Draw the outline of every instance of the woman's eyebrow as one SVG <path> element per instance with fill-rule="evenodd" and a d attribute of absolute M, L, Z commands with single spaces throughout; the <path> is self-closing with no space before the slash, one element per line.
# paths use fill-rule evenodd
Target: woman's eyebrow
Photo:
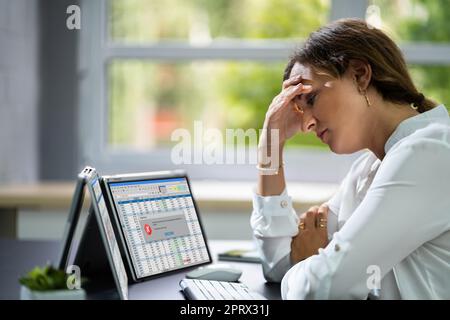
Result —
<path fill-rule="evenodd" d="M 300 100 L 301 99 L 302 99 L 303 96 L 305 96 L 305 99 L 308 100 L 311 96 L 312 95 L 314 94 L 319 90 L 315 89 L 317 90 L 312 90 L 312 91 L 306 94 L 301 94 L 298 96 Z"/>
<path fill-rule="evenodd" d="M 314 81 L 311 79 L 302 79 L 301 83 L 305 85 L 312 85 Z"/>

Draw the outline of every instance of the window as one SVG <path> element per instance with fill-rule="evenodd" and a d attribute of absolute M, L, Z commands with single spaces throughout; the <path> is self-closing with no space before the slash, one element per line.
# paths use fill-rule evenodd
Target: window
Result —
<path fill-rule="evenodd" d="M 307 1 L 251 0 L 243 1 L 231 0 L 207 1 L 189 0 L 153 1 L 133 0 L 129 1 L 111 0 L 107 2 L 108 13 L 107 42 L 120 48 L 153 44 L 160 48 L 175 42 L 190 48 L 196 48 L 203 56 L 201 60 L 180 55 L 172 61 L 151 59 L 128 59 L 112 56 L 106 67 L 108 76 L 108 144 L 113 148 L 131 149 L 143 151 L 172 146 L 171 133 L 178 128 L 185 128 L 192 131 L 195 120 L 201 121 L 205 127 L 237 129 L 260 128 L 264 118 L 264 111 L 274 96 L 279 92 L 282 79 L 282 72 L 287 56 L 266 55 L 270 62 L 252 62 L 256 56 L 250 53 L 239 59 L 229 60 L 227 51 L 231 51 L 256 40 L 265 39 L 264 47 L 271 47 L 275 41 L 290 39 L 299 41 L 328 20 L 329 2 L 321 0 Z M 216 44 L 223 46 L 224 53 L 202 52 L 202 48 Z M 311 137 L 295 142 L 320 145 L 318 138 Z"/>
<path fill-rule="evenodd" d="M 167 39 L 186 40 L 192 43 L 207 43 L 213 39 L 270 39 L 305 38 L 311 30 L 315 29 L 327 21 L 330 5 L 329 0 L 295 1 L 285 0 L 187 0 L 154 0 L 150 1 L 142 0 L 108 0 L 108 31 L 109 39 L 113 42 L 146 44 Z"/>
<path fill-rule="evenodd" d="M 289 54 L 309 33 L 333 18 L 348 16 L 364 17 L 364 12 L 350 0 L 320 0 L 302 1 L 280 0 L 126 0 L 98 0 L 84 2 L 80 66 L 82 78 L 81 92 L 80 135 L 83 162 L 95 165 L 104 172 L 170 169 L 175 167 L 170 161 L 170 152 L 175 143 L 170 134 L 177 128 L 193 129 L 194 121 L 201 120 L 204 126 L 221 129 L 260 129 L 268 105 L 280 89 L 283 69 Z M 445 22 L 450 14 L 450 7 L 418 0 L 367 0 L 366 18 L 389 32 L 395 38 L 409 41 L 400 43 L 416 82 L 426 95 L 450 107 L 448 75 L 450 63 L 449 27 Z M 216 166 L 194 167 L 188 169 L 192 177 L 227 178 L 254 178 L 254 171 L 248 166 L 227 166 L 225 170 Z M 289 142 L 289 148 L 314 147 L 310 152 L 328 154 L 328 149 L 313 135 L 300 135 Z M 299 161 L 298 155 L 288 150 L 285 158 L 288 165 Z M 401 18 L 390 13 L 401 5 Z M 342 166 L 348 168 L 350 158 L 344 160 Z M 431 44 L 421 42 L 430 39 L 429 34 L 433 35 Z M 324 171 L 325 165 L 312 171 Z M 337 169 L 344 175 L 347 169 Z"/>
<path fill-rule="evenodd" d="M 264 119 L 264 113 L 259 111 L 268 107 L 271 98 L 268 94 L 275 94 L 280 87 L 281 78 L 280 71 L 284 66 L 279 62 L 270 63 L 221 60 L 219 61 L 205 60 L 186 62 L 158 62 L 137 60 L 116 60 L 108 65 L 109 109 L 108 143 L 111 147 L 139 149 L 143 151 L 171 145 L 171 133 L 178 128 L 185 128 L 193 132 L 194 121 L 202 121 L 204 128 L 218 128 L 222 131 L 226 128 L 259 128 Z M 269 92 L 261 92 L 262 88 Z"/>
<path fill-rule="evenodd" d="M 450 28 L 447 22 L 450 18 L 450 10 L 448 7 L 448 0 L 438 0 L 434 1 L 418 0 L 372 0 L 368 12 L 370 14 L 378 15 L 380 19 L 374 19 L 379 22 L 379 27 L 385 31 L 396 41 L 424 42 L 443 43 L 449 43 L 450 39 Z"/>
<path fill-rule="evenodd" d="M 410 71 L 416 85 L 426 96 L 431 98 L 434 101 L 438 103 L 444 103 L 448 110 L 450 111 L 450 77 L 449 79 L 450 71 L 450 63 L 445 65 L 410 65 Z"/>
<path fill-rule="evenodd" d="M 450 10 L 447 0 L 426 1 L 422 0 L 372 0 L 368 12 L 373 15 L 374 22 L 395 40 L 402 44 L 411 68 L 411 74 L 416 85 L 424 94 L 439 103 L 443 103 L 450 108 L 450 67 L 450 26 L 447 22 L 450 18 Z"/>

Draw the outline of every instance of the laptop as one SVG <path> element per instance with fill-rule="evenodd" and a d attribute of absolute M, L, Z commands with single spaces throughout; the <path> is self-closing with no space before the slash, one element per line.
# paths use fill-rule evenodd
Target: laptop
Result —
<path fill-rule="evenodd" d="M 117 227 L 117 234 L 121 244 L 123 254 L 127 262 L 129 275 L 134 282 L 139 282 L 195 266 L 210 264 L 212 260 L 196 204 L 192 195 L 188 177 L 184 171 L 163 171 L 149 173 L 127 174 L 108 176 L 103 177 L 103 185 L 114 223 Z"/>
<path fill-rule="evenodd" d="M 60 260 L 60 267 L 65 269 L 71 259 L 69 258 L 77 223 L 83 202 L 85 188 L 89 190 L 91 202 L 88 218 L 73 262 L 83 270 L 84 275 L 93 280 L 85 287 L 90 293 L 91 298 L 95 298 L 95 292 L 100 294 L 98 298 L 105 298 L 105 293 L 110 294 L 110 298 L 128 299 L 128 283 L 141 282 L 157 277 L 169 275 L 170 273 L 209 264 L 212 260 L 203 228 L 187 175 L 182 171 L 170 171 L 109 176 L 101 178 L 93 167 L 85 167 L 78 177 L 63 243 Z M 187 299 L 264 299 L 264 297 L 250 291 L 244 284 L 194 279 L 182 279 L 178 285 Z M 115 291 L 110 289 L 114 283 Z"/>
<path fill-rule="evenodd" d="M 128 266 L 128 273 L 134 282 L 141 282 L 185 269 L 212 263 L 212 259 L 196 203 L 192 194 L 191 188 L 187 174 L 183 170 L 104 176 L 102 180 L 105 195 L 106 195 L 119 240 L 122 245 L 122 251 Z M 180 281 L 180 287 L 188 299 L 265 299 L 264 297 L 249 290 L 244 284 L 227 282 L 192 279 L 184 279 Z"/>
<path fill-rule="evenodd" d="M 59 268 L 65 270 L 71 259 L 70 251 L 74 242 L 74 235 L 77 225 L 82 207 L 86 186 L 90 196 L 91 204 L 87 221 L 84 227 L 83 235 L 77 249 L 73 264 L 77 265 L 85 276 L 87 275 L 89 279 L 88 283 L 85 287 L 90 291 L 100 285 L 97 289 L 106 283 L 101 283 L 102 278 L 106 279 L 106 282 L 113 282 L 115 286 L 114 295 L 111 297 L 115 298 L 117 292 L 119 298 L 123 300 L 128 300 L 128 279 L 126 269 L 123 263 L 118 242 L 116 238 L 101 188 L 99 175 L 94 168 L 89 167 L 85 167 L 78 176 L 77 183 L 74 194 L 65 233 L 64 234 L 61 253 L 59 263 Z"/>

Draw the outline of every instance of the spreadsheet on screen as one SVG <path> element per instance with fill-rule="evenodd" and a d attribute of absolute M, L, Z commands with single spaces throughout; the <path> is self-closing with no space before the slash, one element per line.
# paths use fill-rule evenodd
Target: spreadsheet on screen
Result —
<path fill-rule="evenodd" d="M 177 178 L 110 183 L 109 185 L 117 211 L 120 222 L 137 278 L 146 277 L 168 271 L 204 263 L 209 261 L 208 252 L 187 179 L 183 177 Z"/>

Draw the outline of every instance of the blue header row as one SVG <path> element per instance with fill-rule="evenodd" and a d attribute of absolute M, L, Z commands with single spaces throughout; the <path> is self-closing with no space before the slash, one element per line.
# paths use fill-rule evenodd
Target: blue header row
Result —
<path fill-rule="evenodd" d="M 125 204 L 132 203 L 143 202 L 159 200 L 171 199 L 178 198 L 187 197 L 191 197 L 191 195 L 189 194 L 186 194 L 182 195 L 178 195 L 166 197 L 147 198 L 143 199 L 130 200 L 118 201 L 118 204 Z"/>
<path fill-rule="evenodd" d="M 126 182 L 114 183 L 110 183 L 111 188 L 112 187 L 125 186 L 130 185 L 149 184 L 154 184 L 167 182 L 186 181 L 186 178 L 171 178 L 169 179 L 149 180 L 136 181 Z"/>

